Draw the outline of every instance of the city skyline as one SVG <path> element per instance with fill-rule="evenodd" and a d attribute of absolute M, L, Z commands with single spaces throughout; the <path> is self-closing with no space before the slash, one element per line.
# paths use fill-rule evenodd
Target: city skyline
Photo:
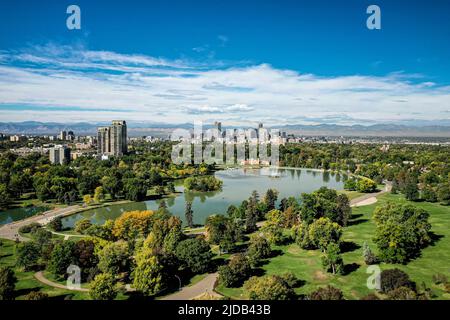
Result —
<path fill-rule="evenodd" d="M 109 3 L 78 1 L 82 14 L 81 30 L 68 30 L 65 24 L 67 3 L 56 4 L 45 1 L 37 4 L 21 1 L 1 4 L 0 27 L 11 31 L 0 36 L 3 46 L 0 52 L 0 119 L 4 122 L 38 121 L 49 122 L 97 122 L 113 118 L 152 123 L 191 123 L 195 120 L 212 123 L 218 121 L 234 126 L 262 122 L 269 125 L 312 124 L 366 125 L 379 124 L 450 125 L 450 65 L 446 59 L 450 55 L 449 34 L 449 3 L 440 0 L 431 8 L 423 1 L 390 3 L 386 1 L 378 1 L 382 14 L 382 30 L 368 30 L 365 26 L 367 1 L 349 1 L 346 6 L 323 0 L 316 3 L 284 1 L 282 6 L 269 1 L 257 7 L 232 1 L 218 8 L 201 1 L 195 8 L 179 2 L 130 5 L 126 8 L 115 2 Z M 34 14 L 25 18 L 19 7 L 25 5 Z M 136 23 L 125 23 L 129 19 L 119 19 L 122 15 L 135 18 Z M 170 23 L 177 19 L 184 21 L 183 25 Z M 114 40 L 110 36 L 112 26 L 115 31 Z M 106 5 L 108 14 L 101 13 Z"/>

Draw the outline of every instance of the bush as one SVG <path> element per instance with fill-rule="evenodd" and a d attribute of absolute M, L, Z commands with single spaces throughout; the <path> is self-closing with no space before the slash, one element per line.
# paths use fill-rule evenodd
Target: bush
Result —
<path fill-rule="evenodd" d="M 373 293 L 369 293 L 369 294 L 361 298 L 360 300 L 380 300 L 378 296 Z"/>
<path fill-rule="evenodd" d="M 286 272 L 281 275 L 281 279 L 286 282 L 286 283 L 289 287 L 294 288 L 298 286 L 300 282 L 299 280 L 292 272 L 288 271 L 289 272 Z"/>
<path fill-rule="evenodd" d="M 86 230 L 90 228 L 92 225 L 91 221 L 89 219 L 85 218 L 80 220 L 75 223 L 75 227 L 74 230 L 79 233 L 81 234 L 85 234 Z"/>
<path fill-rule="evenodd" d="M 448 283 L 448 279 L 446 275 L 438 273 L 438 274 L 433 275 L 433 282 L 438 285 L 440 284 L 444 284 Z"/>
<path fill-rule="evenodd" d="M 55 217 L 53 220 L 52 219 L 48 225 L 48 227 L 52 230 L 58 232 L 58 231 L 62 231 L 63 227 L 62 222 L 62 218 L 60 217 Z"/>
<path fill-rule="evenodd" d="M 394 269 L 383 270 L 380 275 L 381 279 L 381 292 L 388 293 L 393 290 L 403 287 L 409 288 L 415 290 L 415 282 L 411 281 L 408 275 L 404 272 L 396 268 Z"/>
<path fill-rule="evenodd" d="M 25 225 L 19 228 L 19 233 L 30 233 L 35 230 L 42 227 L 41 224 L 37 223 L 30 223 L 32 224 Z"/>
<path fill-rule="evenodd" d="M 388 299 L 391 300 L 417 300 L 418 296 L 416 292 L 410 288 L 408 287 L 402 287 L 404 286 L 397 288 L 388 292 Z"/>
<path fill-rule="evenodd" d="M 49 298 L 49 295 L 45 293 L 38 291 L 32 291 L 25 296 L 25 300 L 45 300 Z"/>
<path fill-rule="evenodd" d="M 4 266 L 0 267 L 0 300 L 12 300 L 14 299 L 14 295 L 15 285 L 17 283 L 17 279 L 15 275 L 13 270 L 9 267 L 2 267 Z"/>
<path fill-rule="evenodd" d="M 377 186 L 376 182 L 370 179 L 366 178 L 362 178 L 357 181 L 356 186 L 357 191 L 364 193 L 368 193 L 375 192 L 377 187 Z"/>
<path fill-rule="evenodd" d="M 248 259 L 245 255 L 241 254 L 236 254 L 231 258 L 229 264 L 224 266 L 220 266 L 218 271 L 219 275 L 220 282 L 227 287 L 236 287 L 249 277 L 252 271 L 250 263 Z"/>
<path fill-rule="evenodd" d="M 291 287 L 287 284 L 285 280 L 280 277 L 272 275 L 267 275 L 262 277 L 252 277 L 244 283 L 244 291 L 247 297 L 248 297 L 252 300 L 289 300 L 295 296 L 294 292 Z"/>
<path fill-rule="evenodd" d="M 90 289 L 89 294 L 93 300 L 113 300 L 117 295 L 118 291 L 115 285 L 115 281 L 114 277 L 110 274 L 104 273 L 105 274 L 100 274 L 96 276 L 90 285 Z"/>
<path fill-rule="evenodd" d="M 312 300 L 345 300 L 343 294 L 341 290 L 332 286 L 329 285 L 323 288 L 320 288 L 309 295 L 309 299 Z"/>
<path fill-rule="evenodd" d="M 368 245 L 367 242 L 364 242 L 363 247 L 363 257 L 366 264 L 367 265 L 373 265 L 378 263 L 379 262 L 377 257 L 376 256 L 372 251 Z"/>

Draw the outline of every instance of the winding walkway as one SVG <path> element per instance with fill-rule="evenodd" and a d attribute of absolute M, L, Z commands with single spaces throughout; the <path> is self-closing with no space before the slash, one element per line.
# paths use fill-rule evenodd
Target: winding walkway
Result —
<path fill-rule="evenodd" d="M 202 295 L 206 293 L 219 297 L 222 296 L 214 291 L 215 284 L 218 278 L 218 273 L 211 273 L 213 274 L 208 274 L 205 278 L 193 285 L 184 287 L 179 291 L 164 297 L 160 300 L 191 300 Z"/>
<path fill-rule="evenodd" d="M 83 288 L 78 288 L 74 287 L 70 288 L 65 285 L 58 283 L 52 281 L 44 277 L 42 270 L 38 272 L 37 271 L 34 275 L 35 278 L 42 283 L 52 287 L 61 289 L 74 291 L 87 292 L 89 291 L 89 289 Z"/>
<path fill-rule="evenodd" d="M 79 205 L 75 205 L 67 207 L 50 210 L 38 215 L 30 217 L 26 219 L 14 222 L 4 225 L 0 227 L 0 238 L 8 239 L 15 241 L 17 238 L 21 241 L 26 241 L 31 240 L 20 235 L 18 230 L 23 226 L 28 225 L 32 223 L 40 223 L 42 226 L 47 224 L 56 217 L 69 215 L 83 208 Z"/>
<path fill-rule="evenodd" d="M 373 204 L 373 203 L 377 202 L 377 197 L 383 194 L 391 191 L 392 187 L 392 185 L 388 183 L 386 183 L 385 188 L 382 190 L 377 192 L 365 194 L 350 201 L 350 205 L 351 207 L 355 207 Z"/>

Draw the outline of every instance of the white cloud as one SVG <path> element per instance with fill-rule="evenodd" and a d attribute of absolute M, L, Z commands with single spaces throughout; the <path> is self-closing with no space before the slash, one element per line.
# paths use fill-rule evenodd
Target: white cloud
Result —
<path fill-rule="evenodd" d="M 49 45 L 16 52 L 2 51 L 0 55 L 0 113 L 1 121 L 39 120 L 44 121 L 96 121 L 119 117 L 129 120 L 168 122 L 191 122 L 195 120 L 226 119 L 237 124 L 266 120 L 275 123 L 307 123 L 324 121 L 350 124 L 410 120 L 412 115 L 419 120 L 442 120 L 442 116 L 450 106 L 450 88 L 425 80 L 423 75 L 394 72 L 383 77 L 358 75 L 334 77 L 321 77 L 311 74 L 301 74 L 295 71 L 277 69 L 267 64 L 255 65 L 237 63 L 235 66 L 218 63 L 209 64 L 183 60 L 171 60 L 141 55 L 128 55 L 105 51 L 93 51 L 80 47 Z M 30 110 L 26 112 L 7 109 L 8 105 L 31 105 Z M 51 106 L 60 107 L 50 111 Z"/>

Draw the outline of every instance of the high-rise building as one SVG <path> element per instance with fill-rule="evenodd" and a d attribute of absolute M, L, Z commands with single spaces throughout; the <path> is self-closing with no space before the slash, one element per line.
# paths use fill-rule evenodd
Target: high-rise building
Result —
<path fill-rule="evenodd" d="M 49 154 L 49 158 L 51 163 L 54 164 L 59 164 L 63 165 L 68 163 L 70 159 L 70 149 L 65 146 L 56 146 L 52 148 L 51 147 Z"/>
<path fill-rule="evenodd" d="M 98 155 L 106 155 L 121 156 L 127 153 L 127 128 L 126 121 L 120 120 L 113 120 L 111 126 L 107 127 L 102 127 L 98 128 L 97 145 Z"/>
<path fill-rule="evenodd" d="M 67 134 L 67 132 L 65 131 L 61 131 L 58 136 L 58 139 L 63 141 L 66 140 Z"/>
<path fill-rule="evenodd" d="M 222 131 L 222 124 L 221 122 L 217 122 L 217 120 L 214 124 L 214 125 L 217 129 L 220 134 Z"/>

